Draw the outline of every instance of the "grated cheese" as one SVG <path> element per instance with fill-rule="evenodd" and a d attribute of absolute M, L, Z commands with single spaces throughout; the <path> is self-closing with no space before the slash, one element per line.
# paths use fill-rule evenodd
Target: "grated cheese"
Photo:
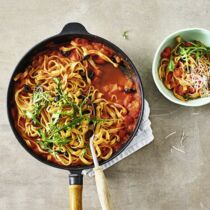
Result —
<path fill-rule="evenodd" d="M 196 64 L 191 66 L 191 71 L 190 73 L 186 73 L 186 77 L 185 80 L 189 83 L 190 83 L 193 88 L 195 88 L 196 92 L 199 92 L 202 98 L 203 97 L 209 96 L 208 84 L 210 81 L 210 69 L 207 65 L 205 60 L 204 59 L 200 59 L 200 61 Z"/>

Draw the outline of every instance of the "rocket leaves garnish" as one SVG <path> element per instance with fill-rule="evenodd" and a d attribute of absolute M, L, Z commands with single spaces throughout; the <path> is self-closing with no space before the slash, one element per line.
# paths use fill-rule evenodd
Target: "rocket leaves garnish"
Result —
<path fill-rule="evenodd" d="M 72 100 L 72 98 L 65 93 L 62 89 L 61 83 L 59 78 L 52 78 L 56 85 L 56 96 L 59 96 L 59 100 L 54 100 L 55 96 L 51 95 L 49 91 L 45 91 L 42 87 L 34 90 L 32 98 L 32 110 L 25 112 L 26 117 L 32 120 L 36 124 L 37 124 L 39 128 L 37 132 L 38 136 L 37 143 L 39 144 L 40 148 L 51 153 L 55 155 L 57 151 L 54 151 L 53 146 L 59 147 L 69 143 L 71 140 L 66 133 L 71 132 L 72 129 L 82 125 L 80 124 L 84 121 L 89 124 L 91 123 L 96 124 L 105 120 L 103 119 L 98 119 L 92 116 L 93 114 L 91 110 L 91 105 L 94 110 L 93 102 L 91 102 L 91 96 L 89 92 L 85 97 L 79 100 L 78 104 Z M 39 122 L 41 111 L 50 104 L 54 104 L 52 105 L 56 108 L 56 112 L 51 113 L 51 120 L 49 124 L 44 124 Z M 66 122 L 62 123 L 60 119 L 63 117 L 65 116 Z M 66 110 L 65 108 L 69 108 Z"/>
<path fill-rule="evenodd" d="M 27 118 L 32 119 L 35 124 L 40 125 L 40 123 L 38 119 L 37 119 L 35 114 L 29 111 L 26 111 L 25 113 L 27 117 Z"/>
<path fill-rule="evenodd" d="M 43 108 L 50 102 L 49 96 L 50 96 L 48 92 L 37 91 L 36 88 L 34 92 L 33 91 L 32 102 L 32 110 L 30 111 L 26 111 L 25 114 L 27 118 L 32 119 L 34 123 L 39 125 L 40 123 L 38 119 L 39 116 L 42 109 Z"/>

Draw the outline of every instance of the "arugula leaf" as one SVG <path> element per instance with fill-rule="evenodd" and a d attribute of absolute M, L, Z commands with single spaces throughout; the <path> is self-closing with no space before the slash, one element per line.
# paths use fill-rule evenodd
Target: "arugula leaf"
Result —
<path fill-rule="evenodd" d="M 108 119 L 98 118 L 92 118 L 88 120 L 93 123 L 94 123 L 95 126 L 97 123 L 108 121 Z"/>
<path fill-rule="evenodd" d="M 36 90 L 33 94 L 32 99 L 33 104 L 35 104 L 39 102 L 39 103 L 44 104 L 45 104 L 45 103 L 50 101 L 49 98 L 49 93 L 47 92 L 36 92 Z"/>
<path fill-rule="evenodd" d="M 53 113 L 52 118 L 52 124 L 54 125 L 58 122 L 60 115 L 59 113 Z"/>
<path fill-rule="evenodd" d="M 175 64 L 173 60 L 173 56 L 171 56 L 169 61 L 168 68 L 167 66 L 168 71 L 172 71 L 171 72 L 174 70 L 175 66 Z"/>
<path fill-rule="evenodd" d="M 62 101 L 62 106 L 64 106 L 68 105 L 72 106 L 73 110 L 73 116 L 76 117 L 76 113 L 80 110 L 79 109 L 78 105 L 74 102 L 72 102 L 70 98 L 69 99 L 68 95 L 63 93 L 61 86 L 60 78 L 53 78 L 53 79 L 57 85 L 56 92 L 57 90 L 57 94 L 61 97 L 60 98 L 59 102 Z"/>
<path fill-rule="evenodd" d="M 60 84 L 60 78 L 53 78 L 53 79 L 56 84 Z"/>
<path fill-rule="evenodd" d="M 47 142 L 50 142 L 57 145 L 64 145 L 68 143 L 69 141 L 70 140 L 66 138 L 62 138 L 60 134 L 58 133 L 56 133 L 51 139 L 47 139 Z"/>
<path fill-rule="evenodd" d="M 59 96 L 63 96 L 62 89 L 61 90 L 61 85 L 60 78 L 53 78 L 54 82 L 57 84 L 57 88 L 56 89 L 57 93 Z"/>
<path fill-rule="evenodd" d="M 46 139 L 46 134 L 40 129 L 38 129 L 38 133 L 39 135 L 42 139 L 44 142 Z"/>
<path fill-rule="evenodd" d="M 57 128 L 53 130 L 49 137 L 50 138 L 51 138 L 56 134 L 60 132 L 61 130 L 70 129 L 74 128 L 77 124 L 82 122 L 84 119 L 84 117 L 81 117 L 77 118 L 73 120 L 67 124 L 61 127 L 57 127 Z"/>
<path fill-rule="evenodd" d="M 28 118 L 33 120 L 35 124 L 41 125 L 40 124 L 40 122 L 39 121 L 33 113 L 29 111 L 26 111 L 25 113 Z"/>
<path fill-rule="evenodd" d="M 183 94 L 184 99 L 189 100 L 190 98 L 189 94 L 185 94 L 184 96 Z"/>
<path fill-rule="evenodd" d="M 25 113 L 28 118 L 33 120 L 35 124 L 39 124 L 40 126 L 40 123 L 38 119 L 37 118 L 40 113 L 42 108 L 46 106 L 49 101 L 49 93 L 47 92 L 35 91 L 33 94 L 32 98 L 33 110 L 31 111 L 26 111 Z"/>
<path fill-rule="evenodd" d="M 86 155 L 87 151 L 87 149 L 83 149 L 80 155 L 82 157 Z"/>
<path fill-rule="evenodd" d="M 179 46 L 179 54 L 181 55 L 181 59 L 185 61 L 186 65 L 187 72 L 190 72 L 190 68 L 189 64 L 188 60 L 189 61 L 191 56 L 194 55 L 195 57 L 196 62 L 198 62 L 201 57 L 202 59 L 202 57 L 210 54 L 210 48 L 208 47 L 207 47 L 200 42 L 198 41 L 189 42 L 191 43 L 191 46 Z"/>
<path fill-rule="evenodd" d="M 122 35 L 124 39 L 128 40 L 129 39 L 128 36 L 128 32 L 130 31 L 124 31 Z"/>
<path fill-rule="evenodd" d="M 81 104 L 80 103 L 79 110 L 80 116 L 82 116 L 82 109 L 85 104 L 89 98 L 90 97 L 89 93 L 84 99 Z"/>
<path fill-rule="evenodd" d="M 41 104 L 35 104 L 34 107 L 34 115 L 37 116 L 40 114 L 42 108 Z"/>
<path fill-rule="evenodd" d="M 65 101 L 64 105 L 70 105 L 73 109 L 73 116 L 75 119 L 77 112 L 79 112 L 79 107 L 76 103 L 71 101 L 71 100 L 67 95 L 63 95 L 63 97 Z"/>
<path fill-rule="evenodd" d="M 69 139 L 61 137 L 62 136 L 58 133 L 56 133 L 52 136 L 47 137 L 45 133 L 40 129 L 38 132 L 39 136 L 41 137 L 42 141 L 43 142 L 45 147 L 48 148 L 50 144 L 60 145 L 64 145 L 69 142 Z"/>

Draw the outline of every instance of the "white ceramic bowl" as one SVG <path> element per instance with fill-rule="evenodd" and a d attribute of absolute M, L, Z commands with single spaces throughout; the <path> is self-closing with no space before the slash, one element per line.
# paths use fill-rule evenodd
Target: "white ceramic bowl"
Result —
<path fill-rule="evenodd" d="M 186 40 L 197 40 L 201 42 L 207 46 L 210 46 L 210 31 L 200 28 L 187 28 L 189 29 L 185 29 L 177 31 L 171 34 L 164 39 L 158 48 L 156 52 L 153 60 L 152 71 L 153 78 L 156 85 L 160 92 L 169 100 L 177 104 L 183 105 L 186 106 L 195 107 L 204 105 L 210 103 L 210 97 L 207 97 L 195 99 L 187 101 L 182 101 L 178 99 L 174 96 L 172 91 L 168 90 L 164 85 L 162 81 L 159 79 L 158 70 L 160 62 L 160 56 L 161 52 L 165 49 L 165 47 L 169 46 L 173 47 L 175 43 L 175 37 L 179 36 L 179 35 L 185 39 Z"/>

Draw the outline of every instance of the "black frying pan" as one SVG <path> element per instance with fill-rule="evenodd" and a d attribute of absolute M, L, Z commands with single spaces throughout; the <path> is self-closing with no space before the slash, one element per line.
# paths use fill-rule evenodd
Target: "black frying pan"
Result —
<path fill-rule="evenodd" d="M 82 190 L 83 178 L 82 171 L 85 169 L 93 168 L 93 166 L 82 166 L 77 167 L 69 166 L 64 166 L 48 161 L 44 158 L 35 153 L 29 148 L 16 129 L 12 114 L 12 108 L 14 105 L 14 79 L 13 81 L 14 76 L 25 69 L 30 63 L 33 56 L 42 51 L 46 49 L 51 44 L 58 44 L 65 43 L 76 37 L 85 38 L 95 42 L 99 42 L 104 44 L 115 51 L 117 53 L 121 55 L 123 59 L 127 62 L 130 68 L 129 72 L 125 72 L 133 77 L 137 83 L 141 94 L 141 98 L 142 104 L 141 109 L 136 127 L 132 135 L 130 136 L 128 141 L 123 145 L 119 151 L 115 153 L 112 157 L 107 160 L 100 162 L 100 166 L 111 160 L 120 154 L 129 144 L 135 136 L 140 125 L 143 114 L 144 105 L 143 101 L 144 101 L 143 89 L 140 77 L 137 70 L 134 65 L 126 54 L 120 49 L 112 43 L 102 38 L 92 34 L 88 33 L 84 26 L 79 23 L 68 23 L 63 29 L 60 33 L 41 42 L 36 45 L 27 52 L 17 65 L 14 71 L 10 80 L 8 89 L 7 98 L 7 109 L 9 121 L 12 129 L 16 137 L 19 142 L 25 149 L 29 153 L 38 160 L 46 164 L 57 168 L 64 169 L 70 171 L 69 179 L 70 189 L 72 192 L 70 196 L 71 210 L 78 210 L 82 209 Z M 126 71 L 125 67 L 122 71 Z"/>

